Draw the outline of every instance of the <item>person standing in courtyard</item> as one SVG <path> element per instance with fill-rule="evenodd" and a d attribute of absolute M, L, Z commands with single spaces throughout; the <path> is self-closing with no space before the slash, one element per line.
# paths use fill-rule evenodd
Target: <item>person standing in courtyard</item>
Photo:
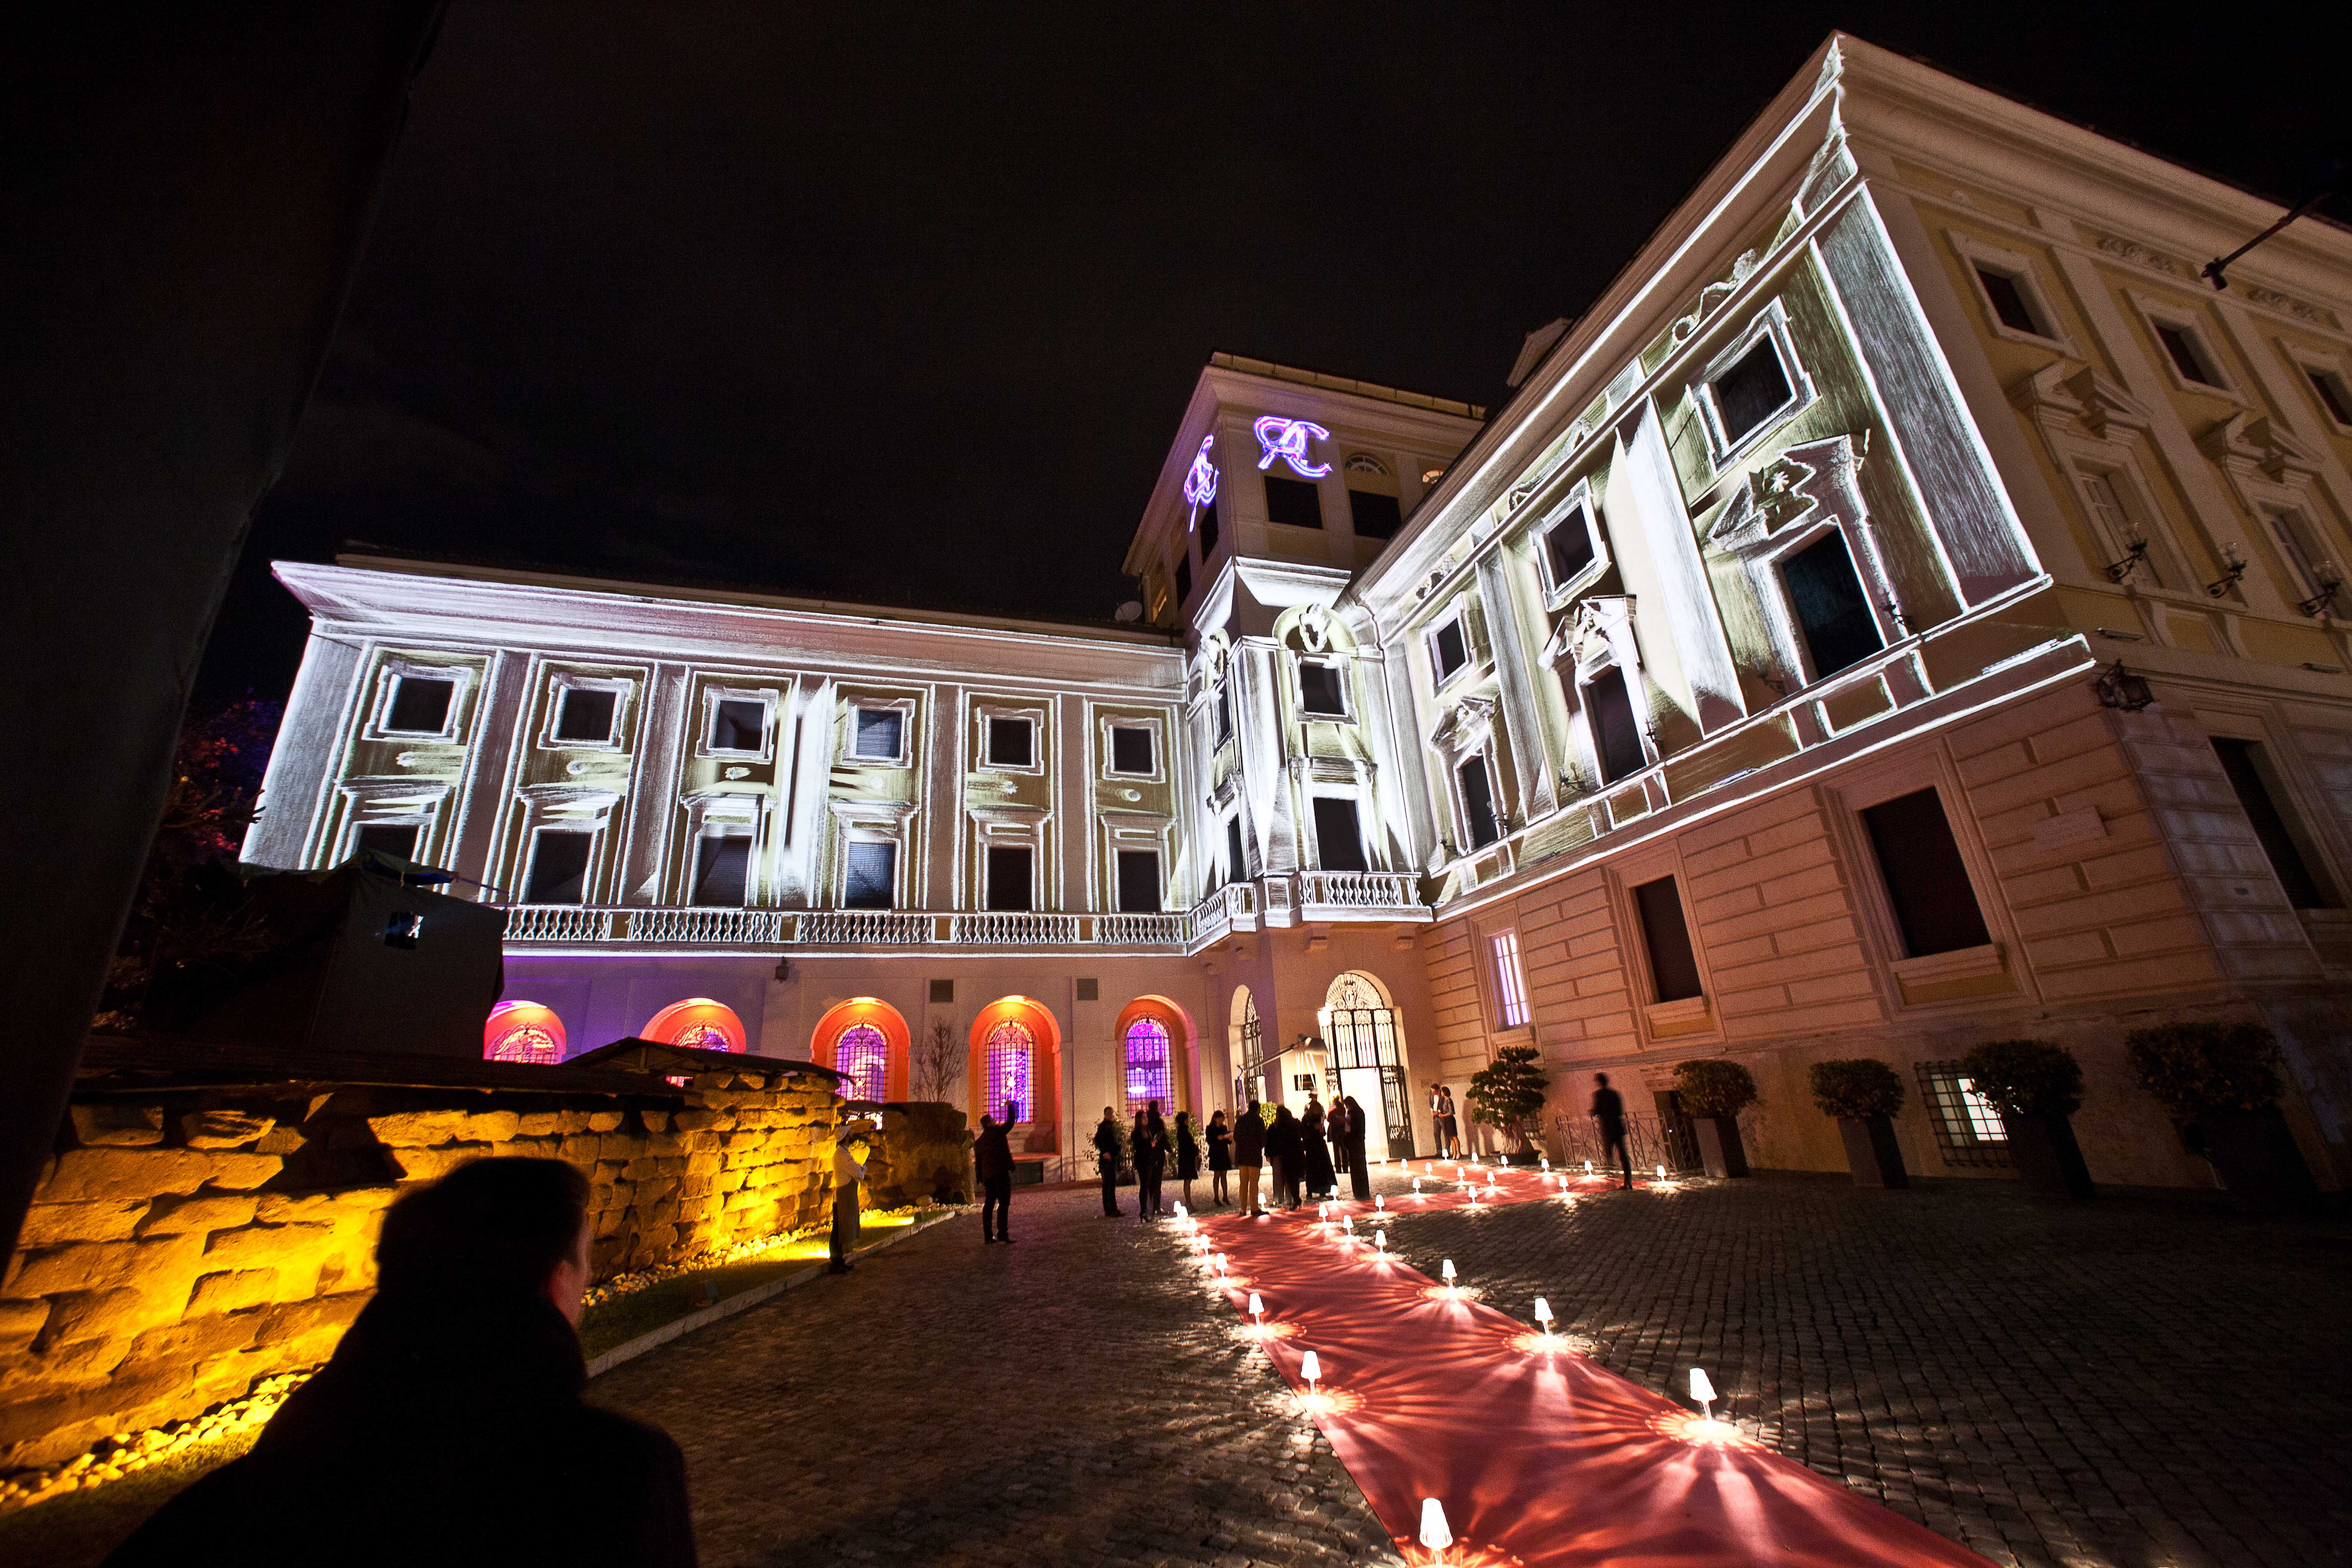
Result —
<path fill-rule="evenodd" d="M 1448 1085 L 1441 1083 L 1437 1086 L 1434 1107 L 1441 1157 L 1459 1160 L 1462 1156 L 1459 1126 L 1454 1101 Z"/>
<path fill-rule="evenodd" d="M 1213 1113 L 1206 1130 L 1208 1165 L 1211 1180 L 1213 1203 L 1217 1206 L 1227 1206 L 1231 1200 L 1227 1174 L 1233 1166 L 1232 1131 L 1226 1124 L 1225 1112 L 1221 1109 Z"/>
<path fill-rule="evenodd" d="M 1200 1147 L 1188 1112 L 1179 1112 L 1176 1119 L 1174 1147 L 1176 1178 L 1182 1187 L 1184 1209 L 1189 1213 L 1193 1207 L 1192 1183 L 1198 1178 L 1200 1163 Z"/>
<path fill-rule="evenodd" d="M 1146 1221 L 1156 1220 L 1160 1215 L 1160 1184 L 1163 1179 L 1166 1152 L 1164 1129 L 1160 1123 L 1155 1107 L 1135 1112 L 1130 1135 L 1130 1147 L 1139 1192 L 1139 1215 Z"/>
<path fill-rule="evenodd" d="M 1632 1185 L 1630 1155 L 1627 1145 L 1622 1100 L 1612 1087 L 1607 1073 L 1597 1073 L 1595 1077 L 1596 1085 L 1590 1113 L 1598 1126 L 1602 1144 L 1604 1166 L 1611 1148 L 1615 1150 L 1622 1173 L 1622 1187 L 1629 1190 Z"/>
<path fill-rule="evenodd" d="M 1265 1155 L 1272 1171 L 1273 1196 L 1269 1208 L 1297 1208 L 1303 1150 L 1299 1123 L 1286 1106 L 1277 1106 L 1265 1136 Z"/>
<path fill-rule="evenodd" d="M 1094 1132 L 1093 1146 L 1097 1153 L 1104 1217 L 1118 1217 L 1122 1213 L 1117 1200 L 1117 1183 L 1120 1162 L 1121 1135 L 1113 1107 L 1106 1105 L 1102 1119 Z"/>
<path fill-rule="evenodd" d="M 981 1131 L 975 1147 L 975 1165 L 983 1194 L 982 1210 L 984 1243 L 1013 1242 L 1009 1235 L 1009 1211 L 1013 1162 L 1008 1140 L 1009 1128 L 983 1113 Z"/>
<path fill-rule="evenodd" d="M 1311 1095 L 1299 1126 L 1301 1159 L 1301 1179 L 1307 1197 L 1319 1200 L 1330 1197 L 1335 1190 L 1335 1170 L 1327 1142 L 1324 1107 Z"/>
<path fill-rule="evenodd" d="M 1349 1113 L 1349 1132 L 1347 1153 L 1347 1163 L 1350 1174 L 1352 1194 L 1357 1202 L 1370 1202 L 1372 1196 L 1367 1153 L 1367 1125 L 1364 1109 L 1352 1095 L 1344 1099 Z"/>
<path fill-rule="evenodd" d="M 212 1563 L 377 1564 L 473 1562 L 563 1563 L 568 1568 L 689 1568 L 697 1560 L 683 1456 L 667 1435 L 583 1400 L 587 1373 L 576 1329 L 591 1272 L 587 1177 L 564 1162 L 515 1156 L 471 1161 L 403 1195 L 385 1214 L 376 1251 L 376 1289 L 320 1370 L 291 1393 L 248 1451 L 180 1491 L 105 1560 L 122 1568 L 183 1568 Z"/>
<path fill-rule="evenodd" d="M 1349 1142 L 1351 1128 L 1351 1121 L 1346 1098 L 1341 1096 L 1334 1099 L 1327 1112 L 1325 1131 L 1328 1142 L 1329 1159 L 1335 1173 L 1332 1196 L 1338 1196 L 1339 1178 L 1347 1173 L 1349 1166 Z"/>
<path fill-rule="evenodd" d="M 1258 1100 L 1252 1097 L 1243 1113 L 1236 1120 L 1234 1135 L 1234 1156 L 1239 1174 L 1239 1204 L 1244 1215 L 1254 1217 L 1265 1212 L 1260 1189 L 1265 1155 L 1265 1130 Z"/>
<path fill-rule="evenodd" d="M 833 1164 L 835 1193 L 831 1227 L 829 1273 L 845 1274 L 854 1267 L 850 1260 L 859 1229 L 860 1187 L 866 1167 L 860 1156 L 870 1148 L 869 1139 L 862 1131 L 837 1140 Z"/>

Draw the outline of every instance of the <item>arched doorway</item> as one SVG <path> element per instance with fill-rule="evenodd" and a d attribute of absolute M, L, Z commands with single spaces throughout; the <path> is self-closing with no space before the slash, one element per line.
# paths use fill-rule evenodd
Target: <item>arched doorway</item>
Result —
<path fill-rule="evenodd" d="M 906 1100 L 908 1094 L 910 1034 L 903 1016 L 893 1006 L 874 997 L 856 997 L 836 1005 L 821 1016 L 811 1039 L 811 1058 L 844 1075 L 840 1092 L 845 1100 L 873 1102 Z"/>
<path fill-rule="evenodd" d="M 1188 1015 L 1165 996 L 1147 995 L 1133 999 L 1120 1013 L 1114 1032 L 1120 1054 L 1122 1092 L 1128 1117 L 1154 1100 L 1171 1121 L 1178 1110 L 1198 1110 L 1198 1092 L 1192 1081 L 1196 1042 Z"/>
<path fill-rule="evenodd" d="M 1229 1031 L 1230 1061 L 1233 1065 L 1234 1109 L 1237 1111 L 1262 1095 L 1265 1050 L 1263 1026 L 1254 995 L 1247 985 L 1237 986 L 1231 1002 Z"/>
<path fill-rule="evenodd" d="M 1008 1102 L 1015 1106 L 1013 1142 L 1015 1153 L 1053 1153 L 1058 1152 L 1059 1095 L 1059 1026 L 1045 1005 L 1024 996 L 1005 996 L 980 1010 L 970 1034 L 969 1104 L 974 1123 L 982 1113 L 1003 1119 Z"/>
<path fill-rule="evenodd" d="M 552 1010 L 538 1003 L 521 1000 L 499 1003 L 491 1011 L 486 1022 L 484 1035 L 484 1059 L 550 1065 L 561 1062 L 566 1054 L 567 1035 L 560 1018 Z"/>
<path fill-rule="evenodd" d="M 747 1033 L 738 1016 L 726 1005 L 709 998 L 690 998 L 673 1004 L 656 1014 L 638 1033 L 642 1039 L 686 1047 L 741 1053 L 747 1049 Z"/>
<path fill-rule="evenodd" d="M 1385 988 L 1370 974 L 1351 971 L 1337 975 L 1318 1013 L 1319 1032 L 1327 1047 L 1325 1075 L 1328 1096 L 1350 1095 L 1370 1114 L 1367 1135 L 1367 1151 L 1379 1158 L 1384 1152 L 1375 1147 L 1385 1131 L 1385 1157 L 1410 1158 L 1415 1152 L 1405 1049 L 1401 1024 Z"/>

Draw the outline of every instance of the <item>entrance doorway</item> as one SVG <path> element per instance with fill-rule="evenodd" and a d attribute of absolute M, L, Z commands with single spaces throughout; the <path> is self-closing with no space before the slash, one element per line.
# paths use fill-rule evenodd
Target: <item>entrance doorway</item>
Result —
<path fill-rule="evenodd" d="M 1377 1121 L 1367 1129 L 1367 1152 L 1375 1158 L 1411 1158 L 1416 1154 L 1402 1043 L 1396 1016 L 1377 983 L 1369 976 L 1350 971 L 1335 978 L 1319 1016 L 1327 1051 L 1324 1068 L 1328 1097 L 1351 1096 L 1370 1113 L 1377 1107 Z"/>

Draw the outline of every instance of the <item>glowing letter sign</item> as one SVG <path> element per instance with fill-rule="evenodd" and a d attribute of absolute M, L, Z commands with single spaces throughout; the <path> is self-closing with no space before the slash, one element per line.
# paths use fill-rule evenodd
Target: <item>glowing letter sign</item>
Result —
<path fill-rule="evenodd" d="M 1218 477 L 1217 469 L 1210 463 L 1208 455 L 1215 438 L 1213 434 L 1204 437 L 1183 482 L 1183 494 L 1188 503 L 1188 532 L 1192 530 L 1201 508 L 1213 502 L 1216 494 Z"/>
<path fill-rule="evenodd" d="M 1270 416 L 1258 418 L 1253 426 L 1264 452 L 1257 466 L 1263 472 L 1278 458 L 1286 461 L 1299 477 L 1311 479 L 1326 477 L 1333 470 L 1330 464 L 1311 462 L 1308 454 L 1308 437 L 1328 439 L 1330 432 L 1311 421 L 1286 419 Z"/>

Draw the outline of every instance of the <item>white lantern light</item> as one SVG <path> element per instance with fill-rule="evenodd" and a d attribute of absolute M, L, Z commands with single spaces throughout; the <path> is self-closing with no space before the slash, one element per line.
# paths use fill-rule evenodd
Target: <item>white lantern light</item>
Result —
<path fill-rule="evenodd" d="M 1414 1176 L 1412 1181 L 1412 1191 L 1417 1194 L 1421 1194 L 1423 1177 Z"/>
<path fill-rule="evenodd" d="M 1310 1394 L 1317 1392 L 1315 1386 L 1322 1375 L 1317 1352 L 1310 1349 L 1304 1352 L 1301 1366 L 1301 1374 L 1310 1384 Z"/>
<path fill-rule="evenodd" d="M 1534 1301 L 1533 1315 L 1542 1331 L 1549 1335 L 1551 1330 L 1554 1315 L 1546 1298 L 1539 1296 Z"/>
<path fill-rule="evenodd" d="M 1246 1309 L 1248 1314 L 1262 1326 L 1264 1309 L 1260 1295 L 1253 1290 L 1248 1296 Z"/>
<path fill-rule="evenodd" d="M 1380 1230 L 1375 1232 L 1376 1248 L 1384 1254 L 1386 1238 L 1384 1230 Z"/>
<path fill-rule="evenodd" d="M 1442 1565 L 1442 1552 L 1454 1542 L 1440 1501 L 1433 1498 L 1425 1498 L 1423 1502 L 1419 1542 L 1437 1555 L 1433 1558 L 1433 1568 Z"/>
<path fill-rule="evenodd" d="M 1655 1166 L 1655 1174 L 1656 1180 L 1663 1182 L 1667 1179 L 1666 1168 L 1662 1163 Z"/>
<path fill-rule="evenodd" d="M 1540 1157 L 1539 1162 L 1539 1166 L 1542 1173 L 1549 1174 L 1549 1168 L 1548 1157 Z"/>
<path fill-rule="evenodd" d="M 1385 1199 L 1384 1194 L 1376 1194 L 1374 1201 L 1376 1211 L 1384 1212 Z"/>
<path fill-rule="evenodd" d="M 1689 1373 L 1689 1385 L 1691 1397 L 1702 1404 L 1703 1413 L 1706 1418 L 1711 1420 L 1711 1404 L 1717 1395 L 1707 1375 L 1703 1370 L 1694 1367 Z"/>
<path fill-rule="evenodd" d="M 1588 1159 L 1583 1162 L 1583 1171 L 1585 1175 L 1590 1176 L 1593 1173 L 1593 1165 L 1591 1160 Z"/>
<path fill-rule="evenodd" d="M 1353 1229 L 1352 1221 L 1352 1216 L 1343 1216 L 1342 1221 L 1343 1233 L 1351 1237 Z"/>
<path fill-rule="evenodd" d="M 1448 1258 L 1444 1260 L 1441 1270 L 1442 1277 L 1449 1288 L 1454 1285 L 1456 1278 L 1456 1269 L 1452 1260 Z"/>

